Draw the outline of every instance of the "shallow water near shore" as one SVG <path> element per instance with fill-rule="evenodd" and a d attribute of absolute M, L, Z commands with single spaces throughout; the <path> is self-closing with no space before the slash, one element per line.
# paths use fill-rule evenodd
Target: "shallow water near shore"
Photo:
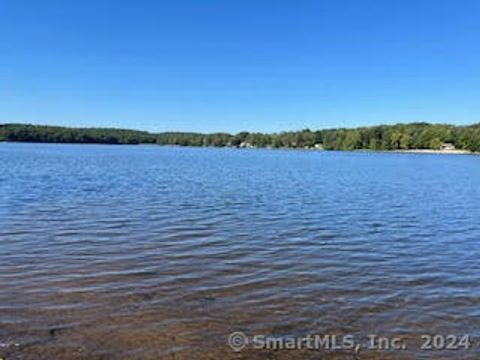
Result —
<path fill-rule="evenodd" d="M 458 156 L 347 152 L 318 152 L 125 146 L 30 144 L 0 144 L 0 357 L 7 359 L 351 359 L 480 359 L 480 157 Z M 228 347 L 227 338 L 233 331 L 279 337 L 302 337 L 308 334 L 352 334 L 363 342 L 368 334 L 403 338 L 409 347 L 401 351 L 366 351 L 256 350 L 248 346 L 237 354 Z M 470 335 L 473 348 L 445 351 L 421 351 L 421 334 Z"/>

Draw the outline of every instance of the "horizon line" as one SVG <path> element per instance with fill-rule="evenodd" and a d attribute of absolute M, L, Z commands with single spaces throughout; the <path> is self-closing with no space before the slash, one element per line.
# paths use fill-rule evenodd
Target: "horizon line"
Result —
<path fill-rule="evenodd" d="M 0 122 L 0 126 L 39 126 L 55 128 L 74 129 L 94 129 L 117 130 L 121 130 L 142 132 L 150 134 L 180 133 L 197 134 L 201 134 L 205 135 L 212 134 L 229 134 L 229 135 L 242 133 L 261 134 L 277 134 L 293 132 L 309 131 L 314 132 L 318 131 L 339 130 L 343 129 L 348 130 L 382 127 L 390 127 L 412 125 L 448 126 L 462 128 L 480 125 L 480 122 L 475 122 L 468 124 L 457 125 L 455 124 L 443 122 L 415 121 L 410 122 L 386 123 L 381 123 L 374 125 L 368 125 L 348 127 L 332 127 L 318 128 L 314 129 L 309 127 L 302 128 L 294 130 L 283 130 L 266 132 L 264 131 L 258 131 L 244 130 L 233 132 L 224 131 L 202 132 L 187 130 L 168 130 L 158 131 L 146 130 L 137 128 L 123 127 L 93 126 L 76 126 L 54 125 L 42 123 L 20 122 Z"/>

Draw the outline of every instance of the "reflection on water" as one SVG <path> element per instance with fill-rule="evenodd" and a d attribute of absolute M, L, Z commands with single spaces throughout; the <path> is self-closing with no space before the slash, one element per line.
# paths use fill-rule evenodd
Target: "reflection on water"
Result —
<path fill-rule="evenodd" d="M 339 334 L 400 336 L 413 344 L 404 352 L 362 352 L 359 359 L 412 359 L 416 358 L 479 359 L 480 353 L 477 340 L 480 335 L 480 157 L 460 156 L 178 148 L 130 146 L 0 144 L 0 355 L 8 359 L 318 359 L 319 352 L 289 350 L 272 352 L 247 349 L 239 354 L 231 352 L 226 341 L 231 331 L 279 336 L 299 336 L 329 333 Z M 438 334 L 471 334 L 475 346 L 469 351 L 423 352 L 418 349 L 421 333 Z M 326 358 L 355 359 L 351 352 L 327 352 Z"/>

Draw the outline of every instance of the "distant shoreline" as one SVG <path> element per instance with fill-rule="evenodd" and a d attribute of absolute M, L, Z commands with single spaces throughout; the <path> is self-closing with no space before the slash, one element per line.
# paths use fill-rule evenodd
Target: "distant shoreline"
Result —
<path fill-rule="evenodd" d="M 410 149 L 408 150 L 392 150 L 393 152 L 402 153 L 423 154 L 437 154 L 456 155 L 463 155 L 474 154 L 476 153 L 466 150 L 446 150 L 424 149 Z"/>
<path fill-rule="evenodd" d="M 139 146 L 162 147 L 185 148 L 227 149 L 240 150 L 273 150 L 314 152 L 350 152 L 379 153 L 402 154 L 446 155 L 480 155 L 480 152 L 474 152 L 466 150 L 446 150 L 424 149 L 392 150 L 353 149 L 346 150 L 344 149 L 326 149 L 300 148 L 280 147 L 276 148 L 268 147 L 257 147 L 245 148 L 229 146 L 217 147 L 219 146 L 206 146 L 184 145 L 161 144 L 143 143 L 132 144 L 122 143 L 117 144 L 101 143 L 90 143 L 68 142 L 44 142 L 22 141 L 4 141 L 0 140 L 0 144 L 30 144 L 63 145 L 93 145 L 108 146 L 112 145 L 113 147 L 124 146 Z"/>
<path fill-rule="evenodd" d="M 56 126 L 21 124 L 5 124 L 0 124 L 0 141 L 15 142 L 49 143 L 135 145 L 142 144 L 201 147 L 256 148 L 289 149 L 318 151 L 327 150 L 350 151 L 372 151 L 423 154 L 467 154 L 480 152 L 480 124 L 457 126 L 445 124 L 413 123 L 407 124 L 383 125 L 354 128 L 341 128 L 317 130 L 303 129 L 304 130 L 268 133 L 250 132 L 243 131 L 235 134 L 225 133 L 163 132 L 154 133 L 145 131 L 113 128 L 76 128 Z"/>

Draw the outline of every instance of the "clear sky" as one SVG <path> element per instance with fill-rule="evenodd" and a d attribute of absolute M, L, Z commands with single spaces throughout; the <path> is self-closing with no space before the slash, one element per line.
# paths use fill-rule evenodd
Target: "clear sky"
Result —
<path fill-rule="evenodd" d="M 156 131 L 171 130 L 212 131 L 276 131 L 419 121 L 465 124 L 480 121 L 480 0 L 342 0 L 292 1 L 272 0 L 185 0 L 157 1 L 131 0 L 0 0 L 0 122 L 21 122 L 75 126 L 98 126 L 134 128 Z"/>

